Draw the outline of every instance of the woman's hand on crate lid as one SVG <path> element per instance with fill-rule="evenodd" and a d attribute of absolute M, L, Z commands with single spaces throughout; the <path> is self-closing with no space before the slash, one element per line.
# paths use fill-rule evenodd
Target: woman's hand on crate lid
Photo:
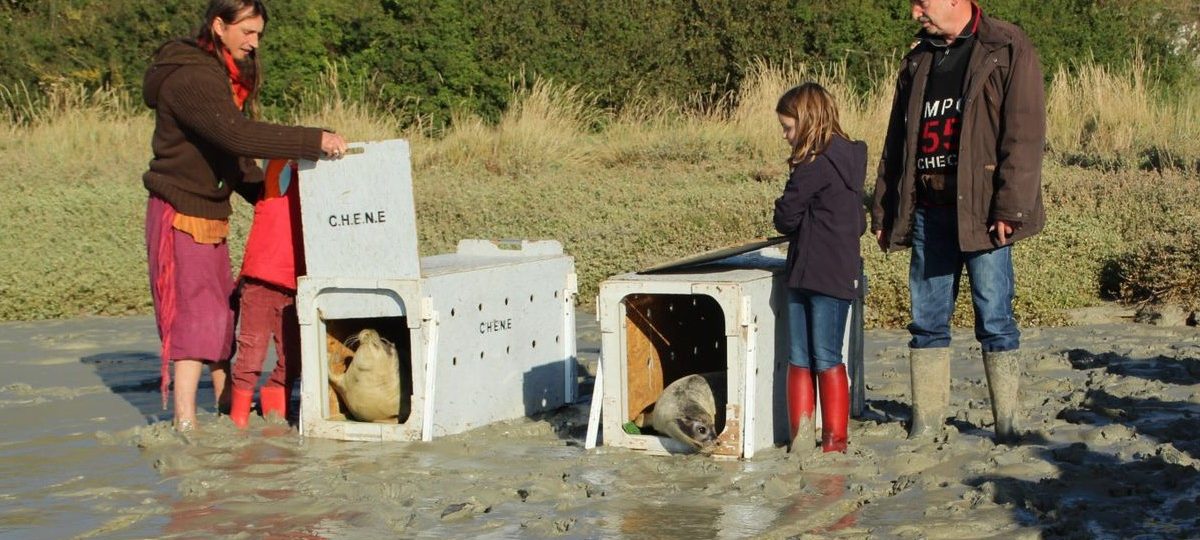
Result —
<path fill-rule="evenodd" d="M 344 137 L 331 131 L 326 130 L 322 133 L 321 146 L 322 151 L 327 158 L 335 159 L 339 159 L 344 156 L 348 148 L 348 144 Z"/>

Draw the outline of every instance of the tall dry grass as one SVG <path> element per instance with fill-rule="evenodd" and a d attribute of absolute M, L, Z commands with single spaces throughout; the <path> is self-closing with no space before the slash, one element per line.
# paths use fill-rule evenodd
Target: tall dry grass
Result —
<path fill-rule="evenodd" d="M 787 150 L 773 112 L 776 98 L 791 86 L 812 79 L 828 87 L 840 104 L 842 124 L 851 135 L 867 141 L 876 160 L 891 99 L 891 81 L 884 75 L 864 93 L 853 90 L 841 65 L 751 64 L 741 92 L 698 103 L 676 103 L 638 95 L 618 111 L 602 109 L 584 90 L 542 80 L 516 82 L 511 106 L 495 124 L 461 113 L 445 131 L 435 132 L 401 105 L 382 101 L 372 79 L 348 77 L 331 65 L 322 87 L 297 97 L 283 121 L 334 128 L 356 141 L 408 137 L 413 147 L 419 235 L 423 254 L 444 253 L 465 237 L 558 238 L 576 258 L 584 301 L 590 300 L 605 277 L 714 247 L 771 233 L 770 205 L 783 186 Z M 142 225 L 146 196 L 139 179 L 148 161 L 152 117 L 143 107 L 116 93 L 58 89 L 44 94 L 8 89 L 0 91 L 0 158 L 6 166 L 0 185 L 7 195 L 0 199 L 0 320 L 147 312 Z M 1061 323 L 1063 309 L 1098 302 L 1104 280 L 1121 274 L 1121 262 L 1164 214 L 1181 223 L 1200 216 L 1192 203 L 1200 192 L 1194 161 L 1200 156 L 1193 118 L 1200 95 L 1195 89 L 1160 96 L 1151 67 L 1134 64 L 1122 72 L 1085 63 L 1072 72 L 1058 71 L 1049 90 L 1049 149 L 1044 194 L 1051 217 L 1045 233 L 1017 248 L 1018 313 L 1025 324 Z M 864 240 L 864 253 L 872 283 L 868 320 L 873 326 L 898 326 L 907 319 L 906 254 L 882 257 Z M 249 223 L 249 206 L 235 203 L 233 247 L 236 258 Z M 1153 154 L 1173 158 L 1152 162 Z"/>
<path fill-rule="evenodd" d="M 575 87 L 565 87 L 537 79 L 528 87 L 517 85 L 511 106 L 496 125 L 489 125 L 479 118 L 459 115 L 445 134 L 429 142 L 428 154 L 422 164 L 460 166 L 465 163 L 485 163 L 488 169 L 502 174 L 538 168 L 589 165 L 614 166 L 659 163 L 665 161 L 695 162 L 707 159 L 780 160 L 781 134 L 774 115 L 775 102 L 789 87 L 813 79 L 831 91 L 840 105 L 843 127 L 853 136 L 877 146 L 883 135 L 871 127 L 886 121 L 891 90 L 886 84 L 877 84 L 864 94 L 850 88 L 844 65 L 812 66 L 805 64 L 775 65 L 756 60 L 748 66 L 747 82 L 738 94 L 720 96 L 706 104 L 678 103 L 637 93 L 618 111 L 599 109 L 594 98 Z"/>
<path fill-rule="evenodd" d="M 775 119 L 775 106 L 780 96 L 790 88 L 806 81 L 813 81 L 821 85 L 832 94 L 839 110 L 839 121 L 845 131 L 853 138 L 864 140 L 871 149 L 880 148 L 884 131 L 878 128 L 887 122 L 892 92 L 889 81 L 879 80 L 865 92 L 856 91 L 850 84 L 844 64 L 810 66 L 806 64 L 773 65 L 758 60 L 749 66 L 747 80 L 738 96 L 737 104 L 729 119 L 738 131 L 746 136 L 758 155 L 778 159 L 783 134 Z"/>
<path fill-rule="evenodd" d="M 1199 86 L 1165 89 L 1155 85 L 1153 67 L 1137 57 L 1120 68 L 1109 68 L 1090 62 L 1084 62 L 1071 71 L 1065 66 L 1058 69 L 1047 93 L 1048 124 L 1047 143 L 1052 156 L 1066 163 L 1097 166 L 1111 170 L 1132 168 L 1153 169 L 1169 168 L 1196 169 L 1200 164 L 1200 93 Z"/>
<path fill-rule="evenodd" d="M 527 85 L 519 78 L 514 80 L 514 92 L 508 108 L 503 112 L 496 126 L 489 126 L 482 119 L 463 114 L 454 118 L 454 127 L 436 141 L 429 141 L 425 152 L 415 157 L 419 165 L 459 167 L 473 163 L 482 163 L 490 171 L 497 174 L 517 174 L 539 170 L 547 167 L 580 166 L 593 162 L 594 156 L 589 152 L 591 132 L 602 120 L 604 112 L 595 105 L 595 99 L 577 86 L 560 86 L 543 79 L 537 79 Z"/>
<path fill-rule="evenodd" d="M 343 74 L 344 67 L 337 63 L 327 64 L 317 87 L 308 89 L 297 96 L 288 113 L 282 118 L 268 118 L 268 120 L 282 121 L 290 124 L 322 127 L 335 130 L 352 140 L 380 140 L 401 137 L 411 139 L 420 137 L 425 132 L 428 120 L 418 115 L 407 113 L 403 105 L 383 97 L 375 77 Z"/>

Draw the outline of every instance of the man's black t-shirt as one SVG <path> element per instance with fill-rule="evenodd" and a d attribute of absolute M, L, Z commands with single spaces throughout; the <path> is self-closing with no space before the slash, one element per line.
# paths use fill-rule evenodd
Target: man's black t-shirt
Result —
<path fill-rule="evenodd" d="M 956 171 L 961 127 L 961 108 L 964 90 L 963 86 L 970 54 L 976 40 L 975 33 L 978 22 L 978 15 L 976 11 L 959 37 L 949 44 L 937 37 L 923 36 L 927 43 L 935 49 L 933 62 L 923 100 L 917 149 L 918 196 L 923 202 L 938 204 L 953 204 L 955 194 L 954 175 Z"/>

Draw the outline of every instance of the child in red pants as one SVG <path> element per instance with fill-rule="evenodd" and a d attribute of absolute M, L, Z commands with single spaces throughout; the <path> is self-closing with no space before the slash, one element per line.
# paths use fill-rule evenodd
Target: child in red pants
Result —
<path fill-rule="evenodd" d="M 234 363 L 230 417 L 238 429 L 245 429 L 248 423 L 254 390 L 261 373 L 269 342 L 273 339 L 278 361 L 267 382 L 260 390 L 260 411 L 264 418 L 273 415 L 286 420 L 291 390 L 300 373 L 300 357 L 299 328 L 295 304 L 296 276 L 303 273 L 303 255 L 299 225 L 300 221 L 296 163 L 289 160 L 274 159 L 266 164 L 262 198 L 255 204 L 253 221 L 245 250 L 241 276 L 241 291 L 237 356 Z"/>

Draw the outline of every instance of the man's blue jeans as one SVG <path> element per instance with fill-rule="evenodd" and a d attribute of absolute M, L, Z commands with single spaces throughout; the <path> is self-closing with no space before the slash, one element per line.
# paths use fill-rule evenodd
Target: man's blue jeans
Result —
<path fill-rule="evenodd" d="M 912 336 L 909 346 L 914 349 L 948 347 L 951 339 L 950 324 L 964 263 L 969 274 L 975 319 L 975 335 L 983 351 L 994 352 L 1013 350 L 1019 347 L 1020 332 L 1013 317 L 1014 277 L 1011 256 L 1011 244 L 997 249 L 963 253 L 958 245 L 956 208 L 921 208 L 915 212 L 912 238 L 913 242 L 909 276 L 912 322 L 908 328 Z"/>
<path fill-rule="evenodd" d="M 819 373 L 835 367 L 842 363 L 842 351 L 847 318 L 851 302 L 802 289 L 789 288 L 788 308 L 790 339 L 790 363 L 798 367 L 812 370 Z"/>

